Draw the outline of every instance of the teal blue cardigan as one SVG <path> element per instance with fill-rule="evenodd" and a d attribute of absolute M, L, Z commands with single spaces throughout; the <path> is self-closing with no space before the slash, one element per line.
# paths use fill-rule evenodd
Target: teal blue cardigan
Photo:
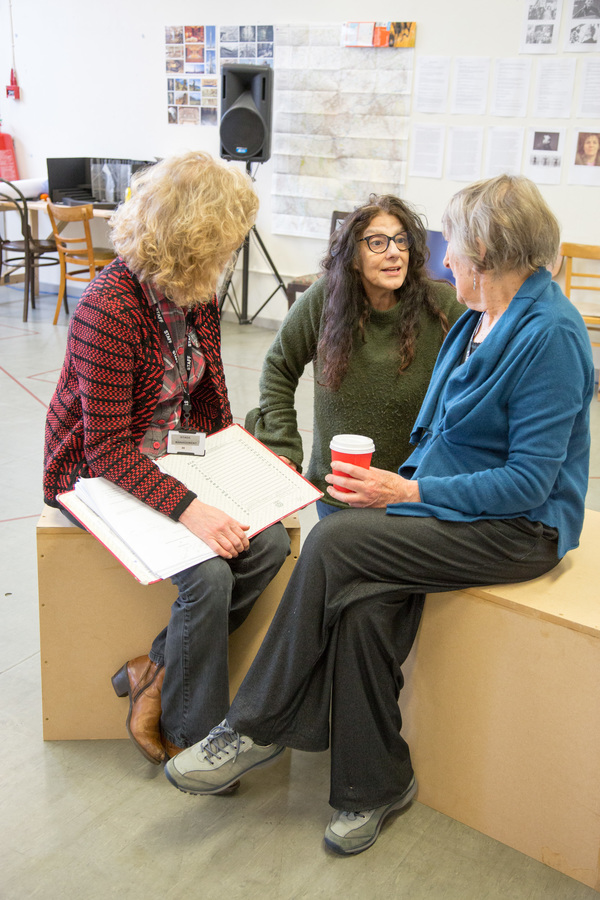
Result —
<path fill-rule="evenodd" d="M 524 517 L 559 529 L 559 557 L 578 544 L 584 516 L 584 502 L 588 481 L 590 444 L 589 407 L 594 391 L 594 368 L 589 337 L 582 318 L 544 268 L 527 279 L 484 342 L 465 362 L 461 361 L 480 313 L 469 311 L 452 328 L 440 352 L 429 387 L 411 435 L 411 443 L 418 445 L 398 471 L 404 477 L 418 479 L 422 503 L 391 504 L 387 508 L 388 514 L 429 516 L 452 521 Z"/>

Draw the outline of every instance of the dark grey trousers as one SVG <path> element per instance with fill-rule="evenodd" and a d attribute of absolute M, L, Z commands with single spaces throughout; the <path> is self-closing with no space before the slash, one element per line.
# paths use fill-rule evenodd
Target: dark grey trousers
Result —
<path fill-rule="evenodd" d="M 331 805 L 336 809 L 357 810 L 380 806 L 399 798 L 413 776 L 409 750 L 400 733 L 402 720 L 397 700 L 403 683 L 401 668 L 413 644 L 427 592 L 447 591 L 478 585 L 525 581 L 549 571 L 558 563 L 556 530 L 522 519 L 471 522 L 444 522 L 437 519 L 386 515 L 385 510 L 347 510 L 325 517 L 311 530 L 265 640 L 226 717 L 233 728 L 262 742 L 275 742 L 300 750 L 325 751 L 331 734 Z"/>

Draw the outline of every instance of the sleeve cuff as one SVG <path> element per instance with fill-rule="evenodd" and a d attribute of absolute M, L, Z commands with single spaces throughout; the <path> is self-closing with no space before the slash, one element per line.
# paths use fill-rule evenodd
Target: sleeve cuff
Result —
<path fill-rule="evenodd" d="M 188 491 L 182 499 L 177 504 L 169 515 L 169 517 L 177 521 L 183 513 L 197 496 L 194 492 Z"/>

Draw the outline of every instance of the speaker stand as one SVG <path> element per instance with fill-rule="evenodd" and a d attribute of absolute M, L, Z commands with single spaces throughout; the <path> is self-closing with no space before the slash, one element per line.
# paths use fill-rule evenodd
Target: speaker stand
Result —
<path fill-rule="evenodd" d="M 219 308 L 222 312 L 226 300 L 229 299 L 240 324 L 252 324 L 259 314 L 280 289 L 286 292 L 286 287 L 257 229 L 253 226 L 241 246 L 236 252 L 230 271 L 224 280 L 218 293 Z M 277 286 L 257 310 L 252 317 L 248 316 L 249 259 L 251 236 L 255 240 L 269 265 L 271 271 L 277 282 Z M 239 253 L 242 253 L 242 287 L 241 304 L 238 299 L 232 280 Z M 250 162 L 246 162 L 246 173 L 251 176 L 250 167 Z"/>

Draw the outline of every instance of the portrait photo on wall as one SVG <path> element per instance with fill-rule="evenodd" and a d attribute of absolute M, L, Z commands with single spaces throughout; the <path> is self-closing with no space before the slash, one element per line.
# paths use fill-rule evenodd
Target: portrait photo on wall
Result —
<path fill-rule="evenodd" d="M 559 132 L 534 131 L 533 150 L 546 150 L 557 151 L 559 142 Z"/>
<path fill-rule="evenodd" d="M 542 130 L 528 129 L 527 150 L 524 174 L 538 184 L 560 184 L 561 172 L 564 156 L 565 129 Z"/>
<path fill-rule="evenodd" d="M 600 132 L 579 132 L 577 140 L 577 148 L 575 156 L 575 165 L 582 166 L 600 166 Z"/>

